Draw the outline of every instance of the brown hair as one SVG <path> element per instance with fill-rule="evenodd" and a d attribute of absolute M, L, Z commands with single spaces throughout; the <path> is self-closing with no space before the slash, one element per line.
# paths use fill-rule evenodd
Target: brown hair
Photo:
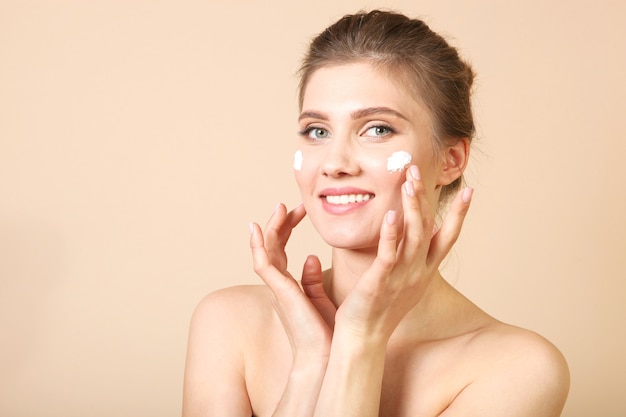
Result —
<path fill-rule="evenodd" d="M 435 150 L 460 138 L 472 139 L 475 129 L 471 106 L 471 89 L 474 77 L 471 67 L 460 58 L 456 49 L 448 44 L 444 38 L 431 30 L 423 21 L 392 12 L 375 10 L 345 16 L 330 26 L 313 39 L 300 67 L 299 103 L 301 107 L 305 89 L 312 73 L 322 67 L 357 62 L 368 62 L 398 77 L 400 81 L 412 87 L 415 98 L 430 110 L 433 120 Z M 461 177 L 442 189 L 440 199 L 444 200 L 461 186 Z"/>

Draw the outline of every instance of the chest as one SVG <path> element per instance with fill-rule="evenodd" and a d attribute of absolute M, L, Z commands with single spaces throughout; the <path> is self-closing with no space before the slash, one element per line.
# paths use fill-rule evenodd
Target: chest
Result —
<path fill-rule="evenodd" d="M 458 350 L 439 344 L 439 345 L 418 348 L 412 351 L 399 353 L 389 352 L 386 359 L 381 395 L 380 417 L 422 416 L 427 417 L 439 415 L 467 384 L 471 377 L 469 370 L 463 365 L 464 361 Z M 287 339 L 274 334 L 274 338 L 269 338 L 256 350 L 255 358 L 247 368 L 246 375 L 249 397 L 256 417 L 271 416 L 283 393 L 291 367 L 292 356 L 290 346 Z"/>

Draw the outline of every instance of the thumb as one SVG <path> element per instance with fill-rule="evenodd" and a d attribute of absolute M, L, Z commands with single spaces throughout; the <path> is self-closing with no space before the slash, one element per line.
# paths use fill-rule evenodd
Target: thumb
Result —
<path fill-rule="evenodd" d="M 303 290 L 306 295 L 327 324 L 332 328 L 334 327 L 336 308 L 324 290 L 323 284 L 321 262 L 315 255 L 309 255 L 304 263 L 301 282 Z"/>

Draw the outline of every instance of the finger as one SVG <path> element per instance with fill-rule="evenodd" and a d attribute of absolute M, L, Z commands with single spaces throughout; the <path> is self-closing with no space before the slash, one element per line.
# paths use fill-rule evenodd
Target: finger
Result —
<path fill-rule="evenodd" d="M 263 234 L 259 226 L 255 223 L 251 222 L 249 225 L 250 233 L 250 249 L 251 247 L 253 265 L 255 272 L 265 281 L 266 272 L 270 269 L 272 265 L 269 259 L 269 256 L 265 247 Z"/>
<path fill-rule="evenodd" d="M 460 190 L 451 204 L 450 208 L 442 224 L 440 229 L 436 232 L 431 241 L 427 262 L 432 265 L 437 265 L 442 262 L 456 241 L 459 235 L 465 218 L 469 209 L 473 193 L 473 189 L 468 187 Z"/>
<path fill-rule="evenodd" d="M 308 297 L 313 299 L 320 298 L 327 298 L 326 294 L 323 287 L 322 272 L 320 260 L 315 256 L 309 255 L 304 263 L 301 282 L 304 291 Z"/>
<path fill-rule="evenodd" d="M 433 217 L 425 188 L 420 176 L 418 166 L 412 165 L 407 171 L 407 180 L 403 185 L 402 199 L 404 215 L 404 232 L 401 252 L 401 256 L 406 258 L 413 259 L 416 255 L 419 249 L 425 250 L 428 246 L 434 223 Z"/>
<path fill-rule="evenodd" d="M 292 210 L 287 214 L 284 225 L 281 231 L 280 236 L 281 241 L 285 246 L 293 230 L 302 220 L 306 214 L 306 210 L 303 204 L 301 203 Z"/>
<path fill-rule="evenodd" d="M 264 240 L 265 246 L 271 263 L 286 274 L 287 262 L 287 257 L 285 251 L 285 247 L 293 229 L 302 219 L 307 214 L 302 203 L 288 214 L 285 206 L 280 202 L 276 207 L 266 226 Z"/>
<path fill-rule="evenodd" d="M 279 291 L 283 291 L 294 285 L 298 286 L 292 278 L 281 273 L 272 263 L 264 244 L 263 234 L 259 226 L 255 223 L 250 223 L 250 245 L 252 253 L 252 257 L 254 270 L 261 278 L 264 282 L 275 294 Z"/>
<path fill-rule="evenodd" d="M 295 208 L 288 213 L 287 218 L 287 223 L 293 228 L 299 224 L 301 220 L 305 217 L 306 214 L 306 210 L 303 204 L 304 203 L 299 203 Z"/>
<path fill-rule="evenodd" d="M 327 324 L 332 328 L 334 327 L 336 308 L 328 296 L 323 285 L 323 275 L 320 260 L 315 256 L 309 255 L 304 263 L 301 282 L 303 290 L 306 295 Z"/>
<path fill-rule="evenodd" d="M 369 284 L 382 284 L 385 282 L 380 280 L 380 277 L 387 277 L 397 260 L 397 242 L 398 238 L 397 227 L 397 212 L 393 210 L 389 210 L 386 214 L 381 226 L 377 255 L 370 269 L 368 270 L 369 274 L 363 276 L 363 279 L 366 283 L 370 278 L 378 282 Z"/>
<path fill-rule="evenodd" d="M 284 222 L 286 215 L 286 207 L 282 203 L 278 203 L 275 208 L 272 214 L 268 220 L 265 226 L 264 231 L 264 235 L 265 245 L 269 247 L 274 246 L 278 240 L 279 231 Z"/>
<path fill-rule="evenodd" d="M 294 227 L 295 228 L 306 215 L 306 211 L 302 203 L 288 213 L 285 206 L 280 202 L 276 207 L 265 228 L 265 236 L 266 245 L 282 249 L 284 249 Z"/>

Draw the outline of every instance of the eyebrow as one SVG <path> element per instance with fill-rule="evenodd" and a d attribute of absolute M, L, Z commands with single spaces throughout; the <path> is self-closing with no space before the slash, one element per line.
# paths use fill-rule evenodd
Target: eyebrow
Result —
<path fill-rule="evenodd" d="M 386 107 L 370 107 L 368 108 L 360 109 L 355 111 L 351 113 L 351 118 L 354 120 L 373 115 L 380 114 L 385 114 L 394 116 L 408 121 L 408 118 L 401 113 L 393 109 Z M 313 118 L 323 120 L 327 122 L 328 118 L 325 114 L 315 111 L 305 111 L 300 114 L 298 119 L 299 121 L 306 118 Z"/>

